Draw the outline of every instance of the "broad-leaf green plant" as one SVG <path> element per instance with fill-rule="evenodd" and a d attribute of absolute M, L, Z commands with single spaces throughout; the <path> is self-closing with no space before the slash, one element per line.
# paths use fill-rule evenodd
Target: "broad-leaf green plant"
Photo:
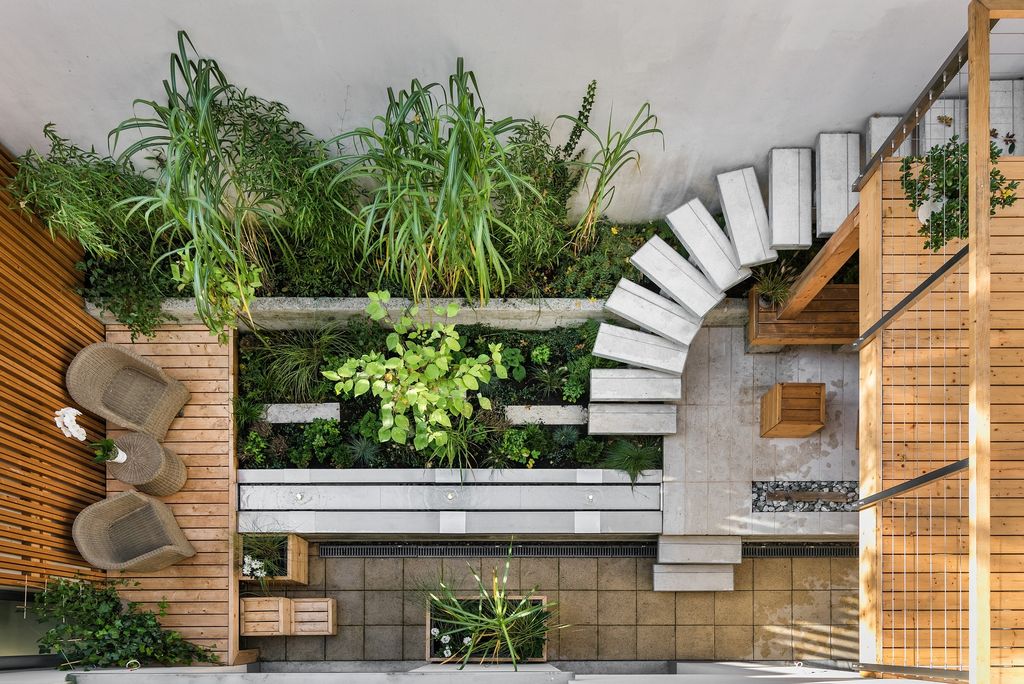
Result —
<path fill-rule="evenodd" d="M 380 426 L 377 437 L 381 443 L 392 442 L 404 444 L 411 438 L 416 451 L 445 446 L 453 426 L 453 418 L 472 418 L 475 403 L 484 410 L 491 408 L 490 399 L 478 393 L 481 385 L 489 383 L 493 374 L 500 378 L 507 378 L 507 369 L 502 365 L 501 344 L 489 344 L 489 353 L 470 357 L 462 353 L 463 344 L 454 324 L 440 322 L 429 324 L 416 322 L 419 307 L 413 305 L 392 325 L 393 331 L 386 338 L 387 353 L 373 352 L 347 360 L 335 371 L 324 371 L 324 376 L 335 383 L 336 394 L 356 398 L 369 392 L 380 400 Z M 369 303 L 365 311 L 373 321 L 381 321 L 388 317 L 386 305 L 390 298 L 388 291 L 368 293 Z M 443 320 L 454 318 L 460 307 L 451 302 L 446 308 L 436 308 L 433 313 Z"/>

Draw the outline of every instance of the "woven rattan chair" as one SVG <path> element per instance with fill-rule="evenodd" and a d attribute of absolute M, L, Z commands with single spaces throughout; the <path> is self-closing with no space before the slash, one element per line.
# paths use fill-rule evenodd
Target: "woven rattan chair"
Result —
<path fill-rule="evenodd" d="M 189 392 L 182 383 L 170 377 L 154 363 L 118 345 L 104 342 L 90 345 L 81 350 L 69 366 L 66 377 L 67 388 L 72 398 L 85 409 L 125 428 L 149 434 L 159 440 L 164 437 L 172 421 L 188 400 Z"/>
<path fill-rule="evenodd" d="M 182 532 L 169 508 L 160 501 L 134 491 L 127 491 L 88 506 L 75 518 L 72 531 L 74 541 L 82 557 L 91 565 L 99 569 L 150 572 L 167 567 L 181 560 L 195 555 L 195 551 Z"/>
<path fill-rule="evenodd" d="M 180 456 L 164 447 L 151 435 L 138 432 L 131 432 L 115 439 L 115 444 L 129 456 L 124 463 L 107 462 L 109 473 L 122 482 L 135 486 L 138 491 L 154 496 L 167 496 L 180 490 L 187 480 L 187 469 Z"/>

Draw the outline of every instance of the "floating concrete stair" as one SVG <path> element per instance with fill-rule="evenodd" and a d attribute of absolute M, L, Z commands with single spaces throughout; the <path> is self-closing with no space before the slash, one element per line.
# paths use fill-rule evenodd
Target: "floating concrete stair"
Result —
<path fill-rule="evenodd" d="M 749 277 L 751 271 L 738 263 L 734 248 L 706 208 L 698 199 L 694 199 L 668 214 L 667 218 L 673 232 L 699 266 L 701 270 L 716 287 L 723 292 Z"/>
<path fill-rule="evenodd" d="M 657 562 L 663 564 L 739 564 L 742 559 L 742 545 L 740 536 L 671 535 L 661 535 L 658 540 L 658 549 Z"/>
<path fill-rule="evenodd" d="M 817 212 L 816 231 L 817 237 L 825 237 L 834 233 L 858 203 L 858 194 L 851 189 L 860 172 L 860 135 L 855 133 L 822 133 L 818 135 L 816 151 L 816 178 L 815 201 Z"/>
<path fill-rule="evenodd" d="M 679 592 L 692 591 L 733 591 L 733 566 L 729 564 L 664 564 L 658 563 L 653 566 L 653 591 Z"/>
<path fill-rule="evenodd" d="M 998 80 L 990 82 L 990 127 L 998 132 L 998 136 L 992 140 L 1004 154 L 1009 154 L 1008 147 L 1003 140 L 1006 133 L 1013 132 L 1019 141 L 1024 140 L 1024 80 Z"/>
<path fill-rule="evenodd" d="M 622 278 L 605 303 L 605 309 L 638 326 L 681 345 L 689 345 L 700 328 L 701 319 L 674 302 L 626 278 Z"/>
<path fill-rule="evenodd" d="M 724 293 L 709 281 L 699 269 L 684 258 L 660 237 L 654 236 L 637 251 L 630 259 L 631 263 L 648 278 L 686 309 L 696 316 L 702 318 L 725 297 Z"/>
<path fill-rule="evenodd" d="M 681 375 L 685 364 L 687 347 L 679 345 L 659 336 L 629 329 L 606 323 L 601 323 L 592 353 L 598 357 L 616 361 L 639 367 L 673 374 L 677 376 Z"/>
<path fill-rule="evenodd" d="M 776 148 L 769 152 L 769 218 L 771 239 L 770 244 L 773 249 L 805 249 L 811 246 L 813 239 L 812 212 L 813 197 L 812 180 L 812 150 L 808 148 Z"/>
<path fill-rule="evenodd" d="M 967 110 L 967 103 L 965 99 L 957 98 L 941 98 L 934 101 L 928 110 L 922 117 L 917 129 L 917 154 L 923 155 L 934 146 L 946 143 L 955 135 L 959 137 L 960 142 L 966 142 Z"/>
<path fill-rule="evenodd" d="M 749 167 L 717 175 L 720 200 L 726 224 L 726 229 L 739 264 L 743 266 L 751 266 L 774 261 L 779 255 L 772 249 L 768 217 L 754 169 Z"/>
<path fill-rule="evenodd" d="M 634 368 L 617 368 L 613 369 L 592 369 L 590 376 L 590 401 L 595 402 L 644 402 L 679 401 L 682 397 L 682 380 L 679 376 L 646 369 Z"/>
<path fill-rule="evenodd" d="M 589 408 L 588 435 L 662 435 L 675 434 L 677 429 L 677 407 L 673 404 L 615 403 L 590 403 Z"/>
<path fill-rule="evenodd" d="M 874 156 L 888 137 L 895 129 L 901 120 L 902 116 L 891 116 L 878 115 L 869 117 L 866 129 L 866 155 L 868 159 Z M 887 151 L 885 156 L 907 156 L 912 154 L 912 144 L 911 135 L 907 135 L 906 139 L 892 152 Z"/>

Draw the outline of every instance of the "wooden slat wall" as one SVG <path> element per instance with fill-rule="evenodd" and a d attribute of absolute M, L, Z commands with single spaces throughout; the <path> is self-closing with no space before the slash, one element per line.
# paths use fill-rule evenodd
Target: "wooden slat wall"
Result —
<path fill-rule="evenodd" d="M 852 343 L 859 334 L 859 306 L 858 284 L 830 284 L 824 286 L 802 310 L 791 319 L 781 320 L 775 308 L 764 308 L 760 306 L 755 292 L 751 292 L 749 299 L 749 311 L 748 340 L 751 346 L 806 345 L 840 345 Z"/>
<path fill-rule="evenodd" d="M 1024 674 L 1016 668 L 1024 666 L 1024 488 L 1024 199 L 991 219 L 992 245 L 992 408 L 992 576 L 992 650 L 993 678 L 1005 681 Z M 883 335 L 882 487 L 888 487 L 967 456 L 968 338 L 967 266 L 965 262 L 903 315 Z M 883 662 L 898 665 L 946 665 L 967 664 L 967 485 L 965 472 L 882 506 L 883 562 Z M 960 241 L 950 242 L 939 255 L 924 249 L 918 223 L 899 187 L 898 159 L 883 163 L 883 238 L 882 307 L 888 310 L 963 245 Z M 1009 179 L 1024 180 L 1024 157 L 1003 158 L 998 166 Z"/>
<path fill-rule="evenodd" d="M 100 578 L 104 574 L 88 567 L 78 554 L 71 538 L 71 524 L 79 510 L 105 496 L 105 469 L 95 463 L 87 445 L 65 437 L 53 424 L 53 411 L 65 406 L 74 406 L 64 387 L 64 374 L 69 363 L 80 348 L 103 339 L 103 326 L 84 312 L 82 297 L 76 292 L 82 283 L 82 274 L 74 268 L 81 255 L 77 246 L 63 239 L 53 240 L 43 224 L 14 207 L 13 199 L 4 189 L 15 172 L 13 157 L 0 146 L 0 361 L 0 545 L 0 587 L 41 587 L 49 576 Z M 92 441 L 103 435 L 103 420 L 85 414 L 79 419 Z"/>
<path fill-rule="evenodd" d="M 108 326 L 106 340 L 124 345 L 155 362 L 171 375 L 185 383 L 192 395 L 182 414 L 171 425 L 163 444 L 183 457 L 189 476 L 181 491 L 160 499 L 169 505 L 183 531 L 197 551 L 197 555 L 161 571 L 127 576 L 140 585 L 120 592 L 127 598 L 153 608 L 160 600 L 167 600 L 167 614 L 161 621 L 195 643 L 216 649 L 223 662 L 235 663 L 238 644 L 238 586 L 232 530 L 236 529 L 236 472 L 231 411 L 234 379 L 234 339 L 224 346 L 203 326 L 168 325 L 157 330 L 153 338 L 139 338 L 133 344 L 128 330 L 121 326 Z M 111 478 L 107 484 L 111 492 L 124 490 L 127 486 Z M 120 434 L 116 426 L 111 426 L 110 435 Z"/>

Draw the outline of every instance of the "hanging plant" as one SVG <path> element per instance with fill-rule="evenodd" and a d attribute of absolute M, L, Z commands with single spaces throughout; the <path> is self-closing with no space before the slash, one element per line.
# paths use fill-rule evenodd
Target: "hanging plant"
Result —
<path fill-rule="evenodd" d="M 906 197 L 922 224 L 919 233 L 926 238 L 925 247 L 936 252 L 952 239 L 966 238 L 968 234 L 968 145 L 954 135 L 946 143 L 932 147 L 924 156 L 907 156 L 902 161 L 900 183 Z M 990 215 L 994 215 L 997 208 L 1012 206 L 1015 202 L 1019 181 L 1009 181 L 996 166 L 1002 151 L 990 141 Z"/>

